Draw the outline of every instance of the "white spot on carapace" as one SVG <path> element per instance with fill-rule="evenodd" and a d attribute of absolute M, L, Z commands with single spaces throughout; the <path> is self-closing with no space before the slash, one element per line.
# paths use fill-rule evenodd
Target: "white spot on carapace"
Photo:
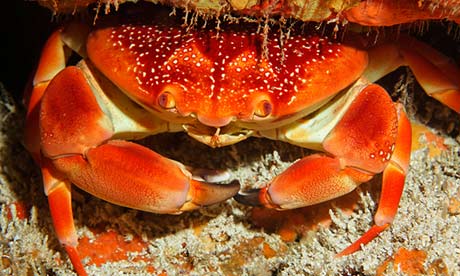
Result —
<path fill-rule="evenodd" d="M 297 97 L 294 95 L 290 98 L 290 99 L 288 103 L 286 104 L 290 105 L 295 101 Z"/>

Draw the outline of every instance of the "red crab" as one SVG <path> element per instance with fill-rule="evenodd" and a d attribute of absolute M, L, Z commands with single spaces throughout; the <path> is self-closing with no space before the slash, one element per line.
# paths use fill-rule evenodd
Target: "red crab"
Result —
<path fill-rule="evenodd" d="M 294 29 L 289 37 L 281 41 L 276 29 L 263 36 L 256 32 L 257 26 L 249 24 L 222 24 L 220 30 L 213 28 L 185 28 L 175 19 L 157 11 L 156 18 L 140 23 L 100 22 L 102 26 L 88 32 L 79 25 L 70 25 L 55 32 L 45 45 L 33 83 L 26 124 L 26 144 L 41 168 L 45 189 L 58 238 L 66 250 L 78 274 L 86 274 L 77 251 L 78 238 L 73 223 L 70 187 L 71 183 L 96 196 L 116 204 L 150 212 L 176 214 L 228 199 L 239 192 L 239 183 L 217 185 L 195 177 L 182 164 L 164 157 L 143 146 L 128 141 L 163 132 L 185 131 L 192 137 L 212 147 L 227 146 L 252 136 L 279 140 L 320 152 L 301 159 L 261 189 L 239 194 L 237 198 L 240 202 L 282 210 L 311 205 L 344 195 L 383 171 L 382 195 L 375 217 L 375 225 L 357 241 L 338 254 L 343 255 L 359 250 L 359 246 L 370 241 L 391 224 L 396 214 L 409 163 L 411 139 L 410 124 L 401 106 L 392 102 L 386 91 L 372 82 L 403 65 L 409 66 L 426 92 L 456 111 L 460 113 L 459 69 L 449 59 L 423 43 L 407 37 L 401 37 L 398 42 L 380 42 L 369 48 L 357 34 L 350 34 L 341 42 L 316 34 Z M 74 66 L 66 66 L 69 48 L 84 58 Z"/>

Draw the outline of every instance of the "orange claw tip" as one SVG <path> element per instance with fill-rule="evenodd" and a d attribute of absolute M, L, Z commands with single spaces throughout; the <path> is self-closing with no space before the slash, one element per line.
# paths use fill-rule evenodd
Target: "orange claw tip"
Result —
<path fill-rule="evenodd" d="M 240 187 L 239 181 L 235 180 L 228 184 L 218 184 L 202 182 L 197 181 L 192 179 L 188 196 L 188 200 L 180 209 L 180 211 L 184 211 L 193 210 L 201 207 L 210 205 L 218 203 L 226 200 L 232 197 L 239 191 Z"/>

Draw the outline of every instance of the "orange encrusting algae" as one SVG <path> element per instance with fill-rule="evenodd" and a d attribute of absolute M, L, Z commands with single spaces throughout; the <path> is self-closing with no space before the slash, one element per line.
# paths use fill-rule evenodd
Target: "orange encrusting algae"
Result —
<path fill-rule="evenodd" d="M 377 268 L 376 275 L 379 276 L 386 275 L 387 270 L 389 265 L 392 264 L 394 272 L 404 273 L 406 275 L 423 275 L 427 273 L 424 267 L 424 263 L 426 262 L 427 252 L 422 250 L 409 250 L 405 248 L 400 248 L 395 254 L 387 259 Z"/>
<path fill-rule="evenodd" d="M 417 123 L 412 123 L 412 151 L 413 151 L 427 147 L 428 148 L 430 157 L 435 157 L 440 155 L 444 151 L 448 149 L 444 142 L 444 138 L 437 135 L 425 126 Z"/>
<path fill-rule="evenodd" d="M 148 244 L 140 239 L 139 237 L 133 237 L 131 241 L 127 241 L 125 236 L 111 230 L 103 232 L 95 233 L 95 238 L 91 239 L 87 237 L 84 237 L 79 240 L 78 250 L 79 254 L 82 259 L 88 258 L 88 265 L 93 265 L 100 266 L 105 263 L 110 262 L 115 262 L 129 259 L 130 253 L 136 253 L 140 254 L 129 260 L 134 262 L 139 261 L 148 261 L 150 260 L 141 254 L 147 249 Z"/>
<path fill-rule="evenodd" d="M 263 252 L 264 256 L 268 259 L 269 258 L 275 257 L 277 253 L 277 251 L 272 248 L 267 242 L 264 242 L 263 245 Z"/>

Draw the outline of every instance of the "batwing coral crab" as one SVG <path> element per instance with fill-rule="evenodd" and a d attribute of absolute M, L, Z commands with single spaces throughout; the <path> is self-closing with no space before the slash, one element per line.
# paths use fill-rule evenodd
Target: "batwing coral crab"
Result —
<path fill-rule="evenodd" d="M 456 111 L 460 112 L 459 70 L 449 59 L 423 43 L 407 37 L 401 37 L 398 42 L 380 42 L 368 48 L 360 36 L 351 34 L 341 41 L 300 30 L 292 30 L 290 36 L 281 40 L 276 29 L 264 34 L 257 33 L 257 26 L 249 24 L 222 24 L 219 28 L 184 28 L 179 20 L 160 14 L 147 21 L 102 22 L 90 32 L 78 25 L 70 25 L 55 32 L 46 43 L 34 78 L 26 124 L 26 145 L 42 169 L 44 185 L 58 239 L 65 248 L 78 275 L 86 274 L 76 248 L 78 243 L 72 215 L 70 183 L 100 198 L 119 205 L 150 212 L 175 214 L 223 201 L 236 195 L 240 189 L 239 183 L 221 184 L 209 183 L 211 178 L 196 178 L 185 166 L 131 141 L 158 133 L 184 131 L 197 140 L 212 147 L 231 145 L 252 136 L 279 140 L 320 152 L 301 159 L 262 188 L 237 195 L 237 201 L 282 210 L 311 205 L 344 195 L 383 171 L 383 186 L 374 226 L 357 241 L 338 254 L 345 255 L 359 250 L 360 245 L 370 241 L 391 224 L 396 214 L 409 163 L 411 138 L 410 124 L 401 105 L 393 103 L 385 90 L 372 82 L 403 65 L 408 65 L 426 92 Z M 70 48 L 84 58 L 74 66 L 66 66 Z"/>

